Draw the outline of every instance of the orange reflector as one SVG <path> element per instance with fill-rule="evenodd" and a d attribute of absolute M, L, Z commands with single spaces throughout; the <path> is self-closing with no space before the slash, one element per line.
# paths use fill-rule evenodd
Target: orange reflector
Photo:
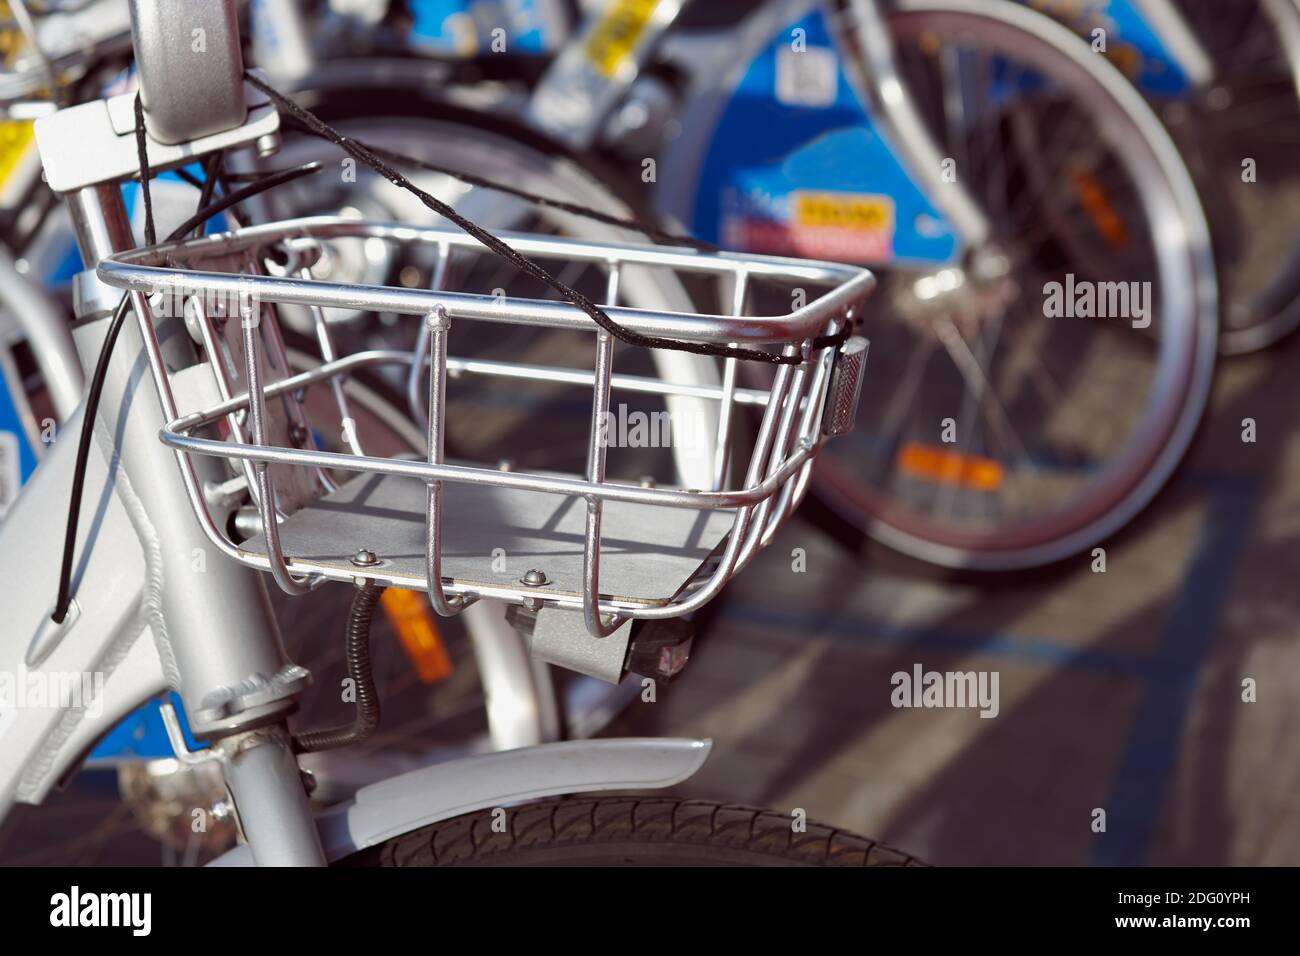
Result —
<path fill-rule="evenodd" d="M 381 594 L 381 604 L 420 680 L 426 684 L 438 683 L 451 675 L 453 668 L 445 646 L 441 639 L 427 598 L 419 592 L 397 588 L 388 588 Z"/>
<path fill-rule="evenodd" d="M 896 461 L 900 470 L 906 473 L 940 483 L 960 485 L 982 491 L 995 491 L 1001 486 L 1004 476 L 1002 466 L 994 460 L 972 455 L 968 455 L 908 441 L 899 450 Z"/>
<path fill-rule="evenodd" d="M 1081 170 L 1074 173 L 1074 182 L 1080 202 L 1104 240 L 1114 248 L 1121 249 L 1127 246 L 1128 240 L 1127 230 L 1123 220 L 1117 212 L 1102 184 L 1091 174 Z"/>

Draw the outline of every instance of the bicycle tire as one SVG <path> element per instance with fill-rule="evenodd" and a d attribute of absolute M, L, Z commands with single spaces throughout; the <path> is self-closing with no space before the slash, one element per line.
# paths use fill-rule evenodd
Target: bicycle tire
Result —
<path fill-rule="evenodd" d="M 1159 364 L 1150 372 L 1153 394 L 1141 398 L 1141 412 L 1117 453 L 1103 457 L 1094 474 L 1081 467 L 1083 485 L 1071 497 L 1019 524 L 976 528 L 914 512 L 837 460 L 849 446 L 830 444 L 814 472 L 813 495 L 836 522 L 855 529 L 912 558 L 943 567 L 979 571 L 1019 570 L 1056 563 L 1095 545 L 1124 526 L 1147 505 L 1172 474 L 1192 441 L 1207 400 L 1215 359 L 1218 317 L 1216 280 L 1208 230 L 1195 186 L 1171 138 L 1142 98 L 1110 63 L 1094 55 L 1070 30 L 1027 8 L 999 0 L 973 5 L 943 0 L 906 0 L 888 14 L 888 25 L 895 38 L 982 36 L 994 51 L 1012 50 L 1045 75 L 1066 86 L 1093 91 L 1088 106 L 1112 143 L 1125 142 L 1122 169 L 1140 169 L 1149 180 L 1143 203 L 1158 193 L 1162 199 L 1151 206 L 1162 214 L 1159 253 L 1161 293 L 1179 304 L 1160 317 Z M 865 391 L 859 429 L 871 413 Z M 869 309 L 864 334 L 873 335 Z M 873 345 L 873 362 L 884 358 Z"/>
<path fill-rule="evenodd" d="M 1165 112 L 1176 140 L 1201 180 L 1204 195 L 1213 196 L 1217 220 L 1213 225 L 1222 301 L 1219 353 L 1225 357 L 1254 353 L 1279 342 L 1300 327 L 1300 182 L 1289 159 L 1300 139 L 1300 8 L 1291 3 L 1243 0 L 1228 8 L 1208 0 L 1179 0 L 1176 5 L 1187 26 L 1204 47 L 1214 68 L 1213 82 L 1189 103 L 1178 102 Z M 1241 163 L 1248 157 L 1258 164 L 1258 175 L 1244 176 Z"/>
<path fill-rule="evenodd" d="M 389 840 L 339 861 L 336 865 L 371 867 L 537 866 L 708 866 L 893 867 L 924 866 L 917 858 L 844 830 L 809 822 L 797 833 L 791 815 L 733 804 L 665 797 L 581 797 L 553 799 L 508 809 L 504 815 L 486 810 L 451 818 Z"/>

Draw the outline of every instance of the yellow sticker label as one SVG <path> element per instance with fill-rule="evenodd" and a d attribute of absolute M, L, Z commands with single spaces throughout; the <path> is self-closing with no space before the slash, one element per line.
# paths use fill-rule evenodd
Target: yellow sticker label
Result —
<path fill-rule="evenodd" d="M 606 78 L 612 78 L 632 54 L 647 26 L 662 0 L 611 0 L 606 11 L 591 28 L 584 43 L 584 52 L 589 62 Z"/>
<path fill-rule="evenodd" d="M 795 191 L 792 195 L 794 224 L 801 227 L 832 228 L 869 232 L 892 231 L 894 215 L 893 200 L 886 196 L 825 192 Z"/>
<path fill-rule="evenodd" d="M 15 121 L 5 120 L 0 122 L 0 189 L 2 189 L 34 143 L 34 123 L 30 121 Z"/>

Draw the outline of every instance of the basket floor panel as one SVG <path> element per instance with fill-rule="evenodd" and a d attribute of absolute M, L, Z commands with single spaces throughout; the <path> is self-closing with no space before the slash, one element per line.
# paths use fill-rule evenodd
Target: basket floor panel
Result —
<path fill-rule="evenodd" d="M 463 584 L 512 586 L 531 568 L 543 570 L 552 583 L 546 589 L 581 595 L 586 506 L 583 498 L 449 481 L 443 485 L 442 575 Z M 379 555 L 384 571 L 425 579 L 425 483 L 398 476 L 358 475 L 335 491 L 288 517 L 280 526 L 281 547 L 288 558 L 338 569 L 345 577 L 359 573 L 349 560 L 362 547 Z M 677 592 L 729 532 L 734 512 L 704 511 L 606 501 L 602 521 L 600 590 L 607 599 L 661 603 Z M 266 555 L 264 539 L 260 535 L 242 544 L 243 550 Z M 504 572 L 493 571 L 493 553 L 504 553 Z"/>

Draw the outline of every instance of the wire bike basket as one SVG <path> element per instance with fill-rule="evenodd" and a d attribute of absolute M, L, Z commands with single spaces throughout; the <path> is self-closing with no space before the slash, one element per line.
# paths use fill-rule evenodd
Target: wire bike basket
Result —
<path fill-rule="evenodd" d="M 316 216 L 120 253 L 98 266 L 103 281 L 130 292 L 166 420 L 160 440 L 175 449 L 197 517 L 214 544 L 230 558 L 270 574 L 288 593 L 303 593 L 322 581 L 362 578 L 426 592 L 437 613 L 452 615 L 480 597 L 582 612 L 588 631 L 602 637 L 629 619 L 661 619 L 685 614 L 707 603 L 767 543 L 806 493 L 812 462 L 824 441 L 851 428 L 860 389 L 866 342 L 846 335 L 876 281 L 867 270 L 845 265 L 659 246 L 594 243 L 544 236 L 502 235 L 526 257 L 598 266 L 605 278 L 604 311 L 621 328 L 660 340 L 760 350 L 784 357 L 766 390 L 737 386 L 737 358 L 724 359 L 721 384 L 682 384 L 654 376 L 613 374 L 615 337 L 571 303 L 445 289 L 451 257 L 491 255 L 466 234 L 444 230 Z M 473 376 L 511 383 L 531 378 L 591 389 L 585 474 L 513 471 L 444 460 L 447 378 Z M 718 406 L 711 488 L 610 480 L 605 473 L 612 391 L 711 401 Z M 369 455 L 345 424 L 352 420 L 344 382 L 359 371 L 387 365 L 402 367 L 413 383 L 428 378 L 427 408 L 413 398 L 408 414 L 428 438 L 426 460 Z M 589 370 L 454 358 L 448 344 L 463 321 L 585 331 L 595 339 Z M 311 261 L 328 242 L 356 240 L 423 247 L 437 256 L 430 289 L 348 284 L 311 279 Z M 620 306 L 620 281 L 631 270 L 669 270 L 696 283 L 712 281 L 733 309 L 724 315 L 660 312 Z M 392 313 L 421 323 L 415 349 L 337 354 L 327 312 L 332 309 Z M 319 367 L 293 372 L 274 315 L 276 304 L 310 308 L 321 353 Z M 186 326 L 207 361 L 175 371 L 168 368 L 150 315 L 163 314 L 167 302 L 181 302 Z M 325 451 L 315 444 L 297 398 L 311 385 L 329 388 L 343 423 L 345 451 Z M 806 290 L 807 302 L 786 315 L 747 315 L 757 286 L 770 283 Z M 741 482 L 727 480 L 737 434 L 732 421 L 741 405 L 763 410 Z M 246 489 L 261 519 L 248 538 L 230 532 L 230 500 Z M 508 556 L 509 571 L 495 570 L 494 553 Z"/>

